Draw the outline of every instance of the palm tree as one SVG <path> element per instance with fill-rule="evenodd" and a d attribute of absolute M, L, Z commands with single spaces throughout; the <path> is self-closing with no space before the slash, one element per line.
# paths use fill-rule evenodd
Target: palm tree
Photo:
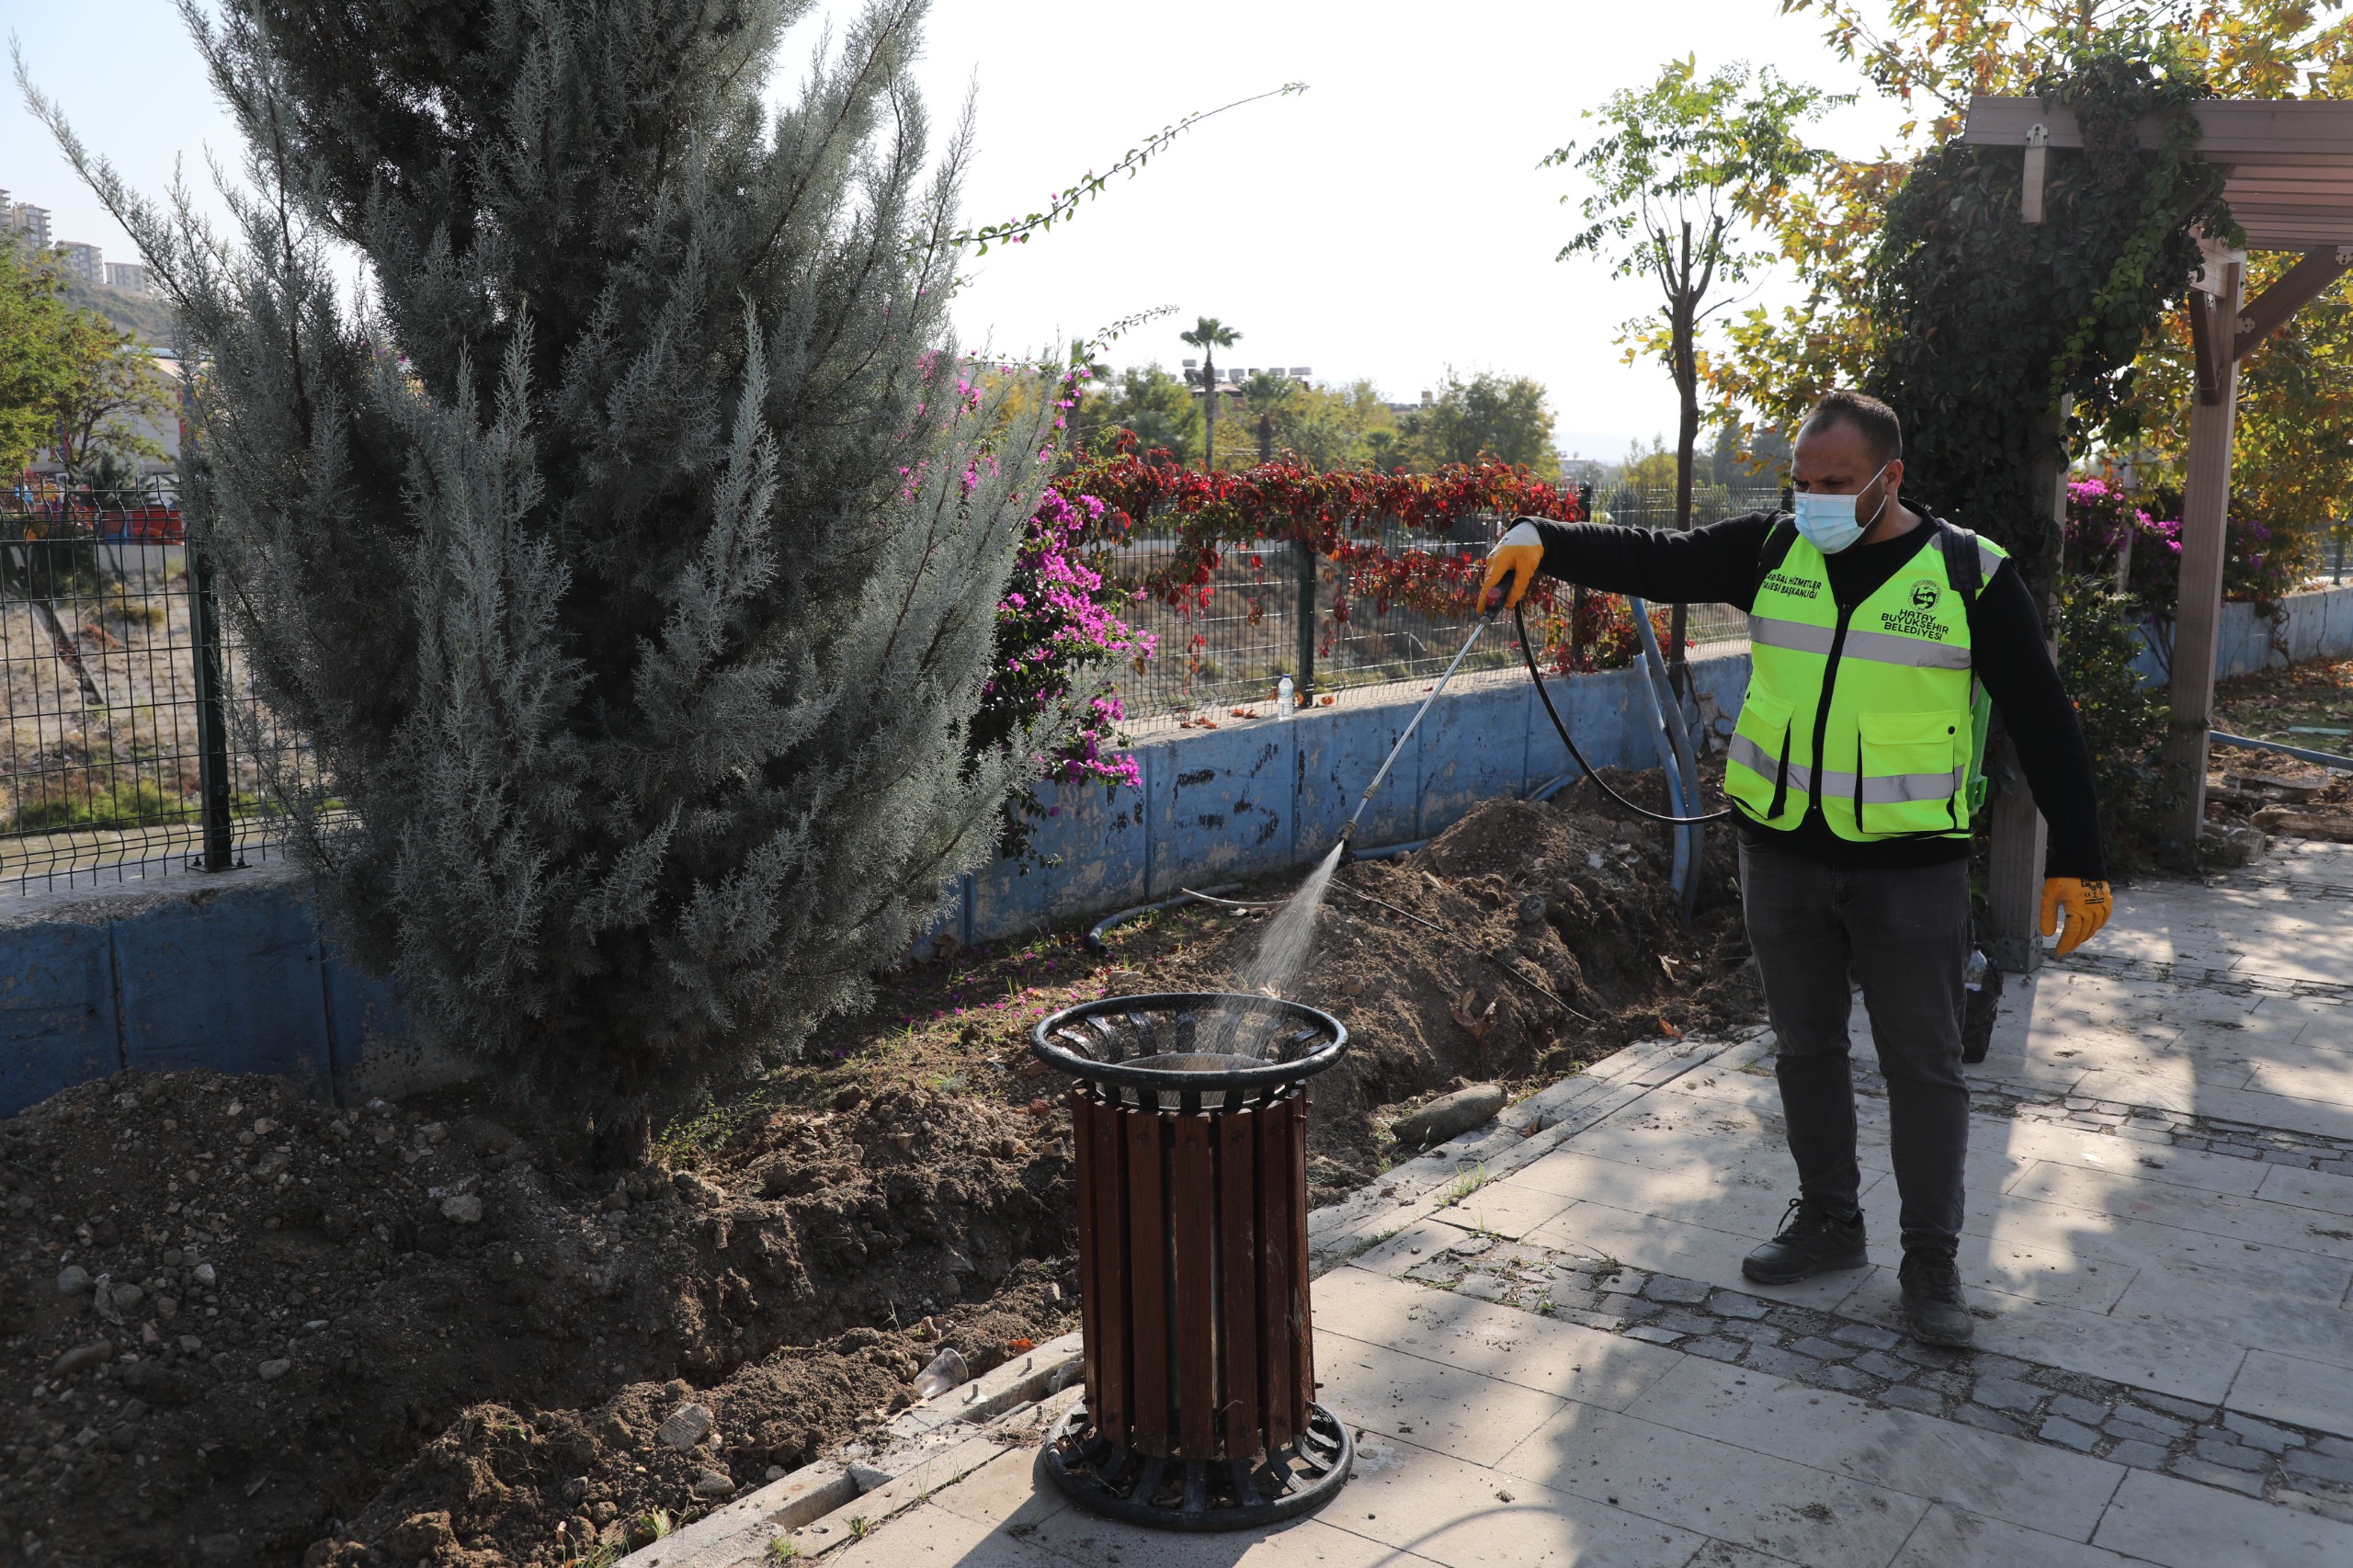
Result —
<path fill-rule="evenodd" d="M 1086 372 L 1085 386 L 1088 389 L 1109 379 L 1109 369 L 1097 354 L 1096 343 L 1083 338 L 1073 338 L 1070 345 L 1068 362 L 1071 370 Z"/>
<path fill-rule="evenodd" d="M 1193 330 L 1180 334 L 1180 340 L 1201 350 L 1203 358 L 1202 379 L 1206 436 L 1203 471 L 1208 472 L 1214 467 L 1214 422 L 1218 392 L 1213 354 L 1214 347 L 1229 347 L 1236 344 L 1242 335 L 1213 317 L 1201 316 Z"/>

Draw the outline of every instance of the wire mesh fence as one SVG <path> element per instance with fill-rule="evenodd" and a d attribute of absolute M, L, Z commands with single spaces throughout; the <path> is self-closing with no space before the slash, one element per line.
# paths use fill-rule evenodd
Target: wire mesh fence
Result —
<path fill-rule="evenodd" d="M 1141 719 L 1267 699 L 1283 676 L 1326 695 L 1353 687 L 1428 677 L 1445 669 L 1469 631 L 1470 609 L 1444 615 L 1361 591 L 1345 562 L 1318 558 L 1308 587 L 1298 546 L 1285 540 L 1239 544 L 1225 548 L 1202 593 L 1174 605 L 1148 589 L 1185 548 L 1173 534 L 1155 537 L 1145 529 L 1089 552 L 1089 562 L 1111 585 L 1142 596 L 1120 611 L 1131 625 L 1156 635 L 1159 653 L 1142 670 L 1121 675 L 1118 688 L 1129 718 Z M 1378 540 L 1388 554 L 1481 555 L 1509 519 L 1472 519 L 1444 535 L 1385 528 Z M 1598 518 L 1644 527 L 1672 527 L 1675 493 L 1620 488 L 1594 497 Z M 1704 522 L 1779 505 L 1778 489 L 1738 490 L 1711 485 L 1695 494 L 1694 520 Z M 1745 617 L 1728 606 L 1694 604 L 1688 611 L 1686 639 L 1696 647 L 1746 636 Z M 1520 657 L 1508 639 L 1490 637 L 1465 660 L 1465 669 L 1501 667 Z"/>
<path fill-rule="evenodd" d="M 315 764 L 302 738 L 279 724 L 254 694 L 244 648 L 220 625 L 205 564 L 186 541 L 177 496 L 167 476 L 101 494 L 28 475 L 0 498 L 0 891 L 26 892 L 135 880 L 261 860 L 283 846 L 290 822 L 278 804 L 283 788 L 314 783 Z M 1469 612 L 1381 599 L 1347 562 L 1308 558 L 1287 540 L 1226 549 L 1202 594 L 1178 606 L 1147 591 L 1122 610 L 1130 623 L 1158 635 L 1159 655 L 1120 682 L 1128 714 L 1136 719 L 1266 699 L 1284 675 L 1318 692 L 1432 676 L 1446 666 L 1468 632 Z M 1183 545 L 1144 530 L 1089 553 L 1111 585 L 1135 592 L 1168 572 Z M 1390 559 L 1423 554 L 1474 562 L 1508 519 L 1468 519 L 1443 535 L 1391 528 L 1378 540 Z M 1672 526 L 1673 494 L 1622 490 L 1596 496 L 1596 513 L 1609 520 Z M 1687 631 L 1694 645 L 1745 635 L 1740 617 L 1722 607 L 1693 606 Z M 1775 503 L 1774 493 L 1703 494 L 1694 515 L 1703 520 Z M 1499 667 L 1519 657 L 1509 638 L 1490 636 L 1464 667 Z"/>
<path fill-rule="evenodd" d="M 243 649 L 221 630 L 206 568 L 186 543 L 176 497 L 164 486 L 95 494 L 25 483 L 0 499 L 0 683 L 7 723 L 0 735 L 0 888 L 18 892 L 151 878 L 206 864 L 217 868 L 260 858 L 283 842 L 286 817 L 275 806 L 270 779 L 304 776 L 310 760 L 302 744 L 278 725 L 253 696 Z"/>

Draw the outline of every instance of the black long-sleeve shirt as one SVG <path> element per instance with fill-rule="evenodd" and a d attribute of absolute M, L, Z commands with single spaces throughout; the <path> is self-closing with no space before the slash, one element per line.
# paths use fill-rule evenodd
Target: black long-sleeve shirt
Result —
<path fill-rule="evenodd" d="M 2053 665 L 2033 600 L 2014 563 L 2005 561 L 1968 608 L 1972 667 L 1999 710 L 2049 831 L 2046 874 L 2105 881 L 2090 757 L 2075 710 Z M 1722 602 L 1749 611 L 1761 581 L 1760 555 L 1775 515 L 1759 511 L 1681 533 L 1600 524 L 1564 524 L 1531 518 L 1543 537 L 1546 574 L 1606 591 L 1665 602 Z M 1816 803 L 1795 829 L 1772 829 L 1736 816 L 1745 837 L 1834 864 L 1897 867 L 1933 864 L 1967 857 L 1967 843 L 1950 837 L 1855 843 L 1830 831 Z M 1886 541 L 1857 545 L 1826 558 L 1832 593 L 1839 605 L 1851 608 L 1880 588 L 1921 550 L 1925 538 L 1916 528 Z"/>

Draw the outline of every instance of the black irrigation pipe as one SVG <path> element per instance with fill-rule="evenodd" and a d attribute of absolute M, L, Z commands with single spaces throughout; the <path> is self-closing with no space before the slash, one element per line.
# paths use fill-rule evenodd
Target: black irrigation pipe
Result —
<path fill-rule="evenodd" d="M 1213 895 L 1210 892 L 1180 887 L 1180 895 L 1194 901 L 1236 909 L 1256 909 L 1279 907 L 1290 900 L 1255 901 L 1240 901 Z M 1232 883 L 1229 887 L 1240 885 Z"/>
<path fill-rule="evenodd" d="M 1116 912 L 1095 924 L 1084 934 L 1083 944 L 1089 952 L 1099 957 L 1108 956 L 1108 950 L 1104 933 L 1117 925 L 1178 904 L 1202 900 L 1214 903 L 1224 902 L 1190 890 L 1182 890 L 1176 897 Z M 1237 891 L 1243 884 L 1222 884 L 1211 891 L 1215 893 Z"/>

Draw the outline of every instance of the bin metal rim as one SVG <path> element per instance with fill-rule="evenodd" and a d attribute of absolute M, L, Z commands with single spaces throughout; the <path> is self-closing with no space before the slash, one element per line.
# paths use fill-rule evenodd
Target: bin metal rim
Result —
<path fill-rule="evenodd" d="M 1051 1067 L 1090 1081 L 1162 1090 L 1233 1090 L 1287 1084 L 1307 1078 L 1332 1067 L 1347 1051 L 1349 1037 L 1346 1026 L 1331 1014 L 1299 1002 L 1243 993 L 1189 992 L 1145 994 L 1101 998 L 1058 1011 L 1037 1023 L 1031 1033 L 1032 1052 Z M 1150 1067 L 1151 1055 L 1122 1062 L 1100 1062 L 1051 1042 L 1053 1031 L 1102 1015 L 1165 1014 L 1222 1008 L 1287 1015 L 1332 1038 L 1315 1051 L 1293 1061 L 1256 1062 L 1243 1057 L 1233 1061 L 1249 1063 L 1228 1069 L 1180 1069 Z"/>

